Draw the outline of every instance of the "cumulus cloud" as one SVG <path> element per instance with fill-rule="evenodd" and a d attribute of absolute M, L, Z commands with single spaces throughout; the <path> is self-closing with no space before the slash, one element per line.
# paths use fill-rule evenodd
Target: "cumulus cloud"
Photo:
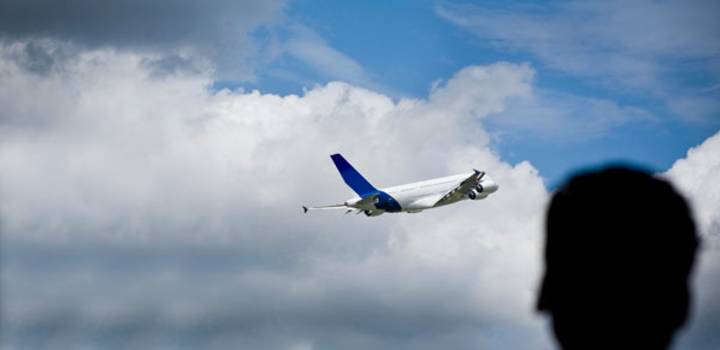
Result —
<path fill-rule="evenodd" d="M 713 325 L 720 323 L 720 302 L 717 297 L 720 293 L 720 187 L 716 178 L 720 172 L 720 132 L 709 138 L 700 145 L 689 150 L 686 157 L 677 161 L 664 175 L 671 180 L 688 198 L 693 208 L 703 241 L 699 262 L 696 271 L 695 282 L 695 300 L 694 310 L 695 316 L 687 335 L 680 339 L 679 348 L 698 349 L 709 349 L 717 346 L 718 342 L 717 334 Z"/>
<path fill-rule="evenodd" d="M 490 137 L 483 124 L 510 111 L 512 102 L 534 98 L 532 67 L 505 63 L 467 67 L 434 88 L 426 99 L 398 99 L 337 81 L 295 95 L 281 96 L 253 91 L 210 91 L 212 75 L 207 68 L 185 69 L 181 57 L 170 63 L 178 67 L 159 75 L 153 64 L 163 57 L 110 49 L 88 50 L 39 75 L 18 61 L 30 43 L 16 42 L 0 48 L 0 106 L 0 211 L 2 228 L 0 342 L 7 348 L 85 347 L 90 348 L 222 348 L 313 349 L 336 348 L 420 349 L 443 348 L 550 348 L 548 334 L 532 311 L 537 284 L 542 214 L 548 193 L 531 163 L 507 164 L 490 148 Z M 375 185 L 385 186 L 479 168 L 486 170 L 501 183 L 501 190 L 485 201 L 463 203 L 418 214 L 385 215 L 374 218 L 323 212 L 304 216 L 299 205 L 335 202 L 351 196 L 326 155 L 342 151 Z M 718 134 L 677 162 L 667 175 L 692 198 L 707 244 L 716 235 L 718 194 L 711 177 L 717 172 Z M 712 297 L 717 291 L 716 249 L 705 249 L 698 274 L 697 316 L 678 348 L 712 349 L 719 310 Z M 63 45 L 50 40 L 43 45 L 63 52 Z"/>
<path fill-rule="evenodd" d="M 720 160 L 717 156 L 720 152 L 720 132 L 705 140 L 702 144 L 692 148 L 688 152 L 686 157 L 675 162 L 665 175 L 674 181 L 677 186 L 686 194 L 693 205 L 701 231 L 707 240 L 720 238 L 720 202 L 720 188 L 717 184 L 715 177 L 720 171 Z"/>
<path fill-rule="evenodd" d="M 213 79 L 207 70 L 178 68 L 159 76 L 153 66 L 157 56 L 110 49 L 87 50 L 41 77 L 7 57 L 25 50 L 27 43 L 4 44 L 0 58 L 0 103 L 5 111 L 0 122 L 0 208 L 3 227 L 1 340 L 4 346 L 41 348 L 61 345 L 97 348 L 161 347 L 186 348 L 422 348 L 455 347 L 538 348 L 548 344 L 543 324 L 531 312 L 538 269 L 538 244 L 542 209 L 547 193 L 536 170 L 529 163 L 507 164 L 494 153 L 482 122 L 491 114 L 505 110 L 508 99 L 531 93 L 533 71 L 529 66 L 504 63 L 467 67 L 433 90 L 427 99 L 395 99 L 338 81 L 311 89 L 301 96 L 207 89 Z M 378 187 L 480 168 L 492 174 L 503 187 L 491 200 L 464 203 L 415 215 L 384 215 L 376 218 L 328 213 L 303 215 L 299 205 L 332 202 L 351 196 L 327 156 L 340 150 Z"/>

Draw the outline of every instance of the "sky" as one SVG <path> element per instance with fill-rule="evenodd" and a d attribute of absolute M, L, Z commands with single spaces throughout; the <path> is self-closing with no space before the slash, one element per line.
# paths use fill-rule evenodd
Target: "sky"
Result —
<path fill-rule="evenodd" d="M 576 170 L 617 161 L 642 166 L 667 179 L 688 198 L 704 241 L 694 278 L 695 296 L 691 323 L 677 339 L 675 349 L 716 349 L 720 343 L 716 330 L 720 316 L 720 185 L 720 41 L 719 5 L 716 1 L 488 2 L 436 1 L 346 2 L 312 1 L 97 1 L 0 0 L 0 314 L 0 346 L 4 349 L 82 348 L 95 349 L 157 348 L 260 349 L 554 349 L 546 319 L 533 311 L 539 277 L 544 208 L 553 190 Z M 302 214 L 301 205 L 333 203 L 351 196 L 327 156 L 341 151 L 375 186 L 387 186 L 477 169 L 486 170 L 501 186 L 490 198 L 413 214 L 384 215 L 372 218 L 334 213 Z"/>

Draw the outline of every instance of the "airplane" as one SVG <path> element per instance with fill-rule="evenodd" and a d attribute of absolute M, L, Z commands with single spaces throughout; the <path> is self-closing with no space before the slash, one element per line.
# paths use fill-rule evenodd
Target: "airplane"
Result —
<path fill-rule="evenodd" d="M 312 207 L 302 206 L 304 214 L 311 210 L 334 209 L 346 209 L 346 214 L 353 212 L 357 214 L 363 213 L 369 216 L 378 216 L 384 213 L 395 213 L 399 212 L 416 213 L 429 209 L 452 204 L 466 199 L 477 200 L 484 199 L 490 194 L 497 191 L 499 187 L 485 172 L 474 169 L 473 172 L 438 178 L 391 187 L 378 189 L 367 181 L 341 154 L 332 154 L 331 158 L 344 181 L 358 196 L 350 199 L 342 203 Z"/>

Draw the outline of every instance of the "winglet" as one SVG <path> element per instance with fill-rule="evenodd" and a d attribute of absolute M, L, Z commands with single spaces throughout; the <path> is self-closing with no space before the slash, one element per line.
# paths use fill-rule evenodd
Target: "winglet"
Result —
<path fill-rule="evenodd" d="M 377 189 L 372 185 L 340 154 L 332 154 L 331 158 L 346 184 L 354 190 L 360 197 L 364 197 L 369 194 L 377 192 Z"/>

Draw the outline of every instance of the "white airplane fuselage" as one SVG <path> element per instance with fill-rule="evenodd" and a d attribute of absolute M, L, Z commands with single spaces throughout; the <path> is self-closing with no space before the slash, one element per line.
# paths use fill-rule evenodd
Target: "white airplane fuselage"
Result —
<path fill-rule="evenodd" d="M 476 170 L 466 173 L 438 178 L 396 186 L 378 189 L 372 185 L 339 154 L 335 154 L 331 157 L 346 184 L 359 195 L 340 204 L 312 207 L 303 207 L 304 211 L 319 209 L 332 209 L 345 208 L 348 212 L 364 213 L 369 216 L 376 216 L 385 213 L 404 212 L 413 213 L 458 202 L 465 199 L 477 200 L 485 198 L 490 194 L 498 190 L 498 185 L 484 172 Z"/>
<path fill-rule="evenodd" d="M 452 199 L 448 201 L 436 204 L 434 200 L 450 191 L 460 182 L 473 174 L 472 172 L 454 175 L 389 187 L 379 189 L 395 199 L 401 207 L 401 212 L 416 213 L 428 209 L 455 203 L 467 199 L 477 200 L 485 198 L 491 193 L 497 191 L 498 186 L 489 176 L 485 175 L 479 184 L 483 187 L 483 191 L 479 192 L 475 189 L 467 195 Z M 350 207 L 359 202 L 362 198 L 356 196 L 343 203 Z"/>

